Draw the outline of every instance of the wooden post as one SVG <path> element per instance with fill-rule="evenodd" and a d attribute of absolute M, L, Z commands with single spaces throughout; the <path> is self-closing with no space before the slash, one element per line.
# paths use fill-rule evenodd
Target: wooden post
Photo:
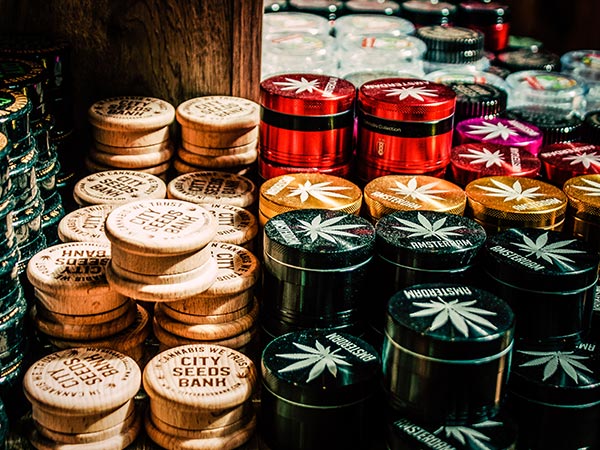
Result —
<path fill-rule="evenodd" d="M 0 27 L 7 32 L 50 33 L 65 38 L 73 45 L 73 66 L 76 121 L 80 127 L 85 120 L 85 111 L 90 104 L 99 99 L 119 95 L 147 95 L 162 98 L 176 106 L 185 100 L 196 96 L 216 94 L 240 96 L 257 100 L 260 77 L 261 27 L 263 2 L 256 0 L 205 0 L 189 1 L 167 0 L 47 0 L 42 2 L 34 0 L 0 0 Z"/>

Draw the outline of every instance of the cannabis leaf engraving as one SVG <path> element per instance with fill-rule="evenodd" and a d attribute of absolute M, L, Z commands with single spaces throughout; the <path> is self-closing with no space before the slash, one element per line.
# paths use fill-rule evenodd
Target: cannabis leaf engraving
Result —
<path fill-rule="evenodd" d="M 496 123 L 496 124 L 484 121 L 482 121 L 482 125 L 475 125 L 477 124 L 469 125 L 470 129 L 469 131 L 471 134 L 480 135 L 483 140 L 487 140 L 497 138 L 499 137 L 504 140 L 507 140 L 509 137 L 518 135 L 518 133 L 510 128 L 510 127 L 502 123 Z"/>
<path fill-rule="evenodd" d="M 350 198 L 349 196 L 342 194 L 336 191 L 341 191 L 351 189 L 351 187 L 335 186 L 329 186 L 333 183 L 330 181 L 313 184 L 308 180 L 303 184 L 298 184 L 297 188 L 291 187 L 287 188 L 293 190 L 287 197 L 292 197 L 299 196 L 301 202 L 304 203 L 311 196 L 323 202 L 330 203 L 332 198 Z"/>
<path fill-rule="evenodd" d="M 330 347 L 324 347 L 319 341 L 315 340 L 315 348 L 294 342 L 293 345 L 305 353 L 276 354 L 277 357 L 299 361 L 279 370 L 280 373 L 294 371 L 312 366 L 306 381 L 308 383 L 318 377 L 326 368 L 335 378 L 337 375 L 338 366 L 351 366 L 349 362 L 344 361 L 345 357 L 336 354 L 340 349 L 330 351 Z"/>
<path fill-rule="evenodd" d="M 468 446 L 473 449 L 480 450 L 489 450 L 493 447 L 488 446 L 487 442 L 491 441 L 491 438 L 475 428 L 484 428 L 502 426 L 501 422 L 488 420 L 474 425 L 472 427 L 462 426 L 443 426 L 434 432 L 435 435 L 440 434 L 443 430 L 448 438 L 453 438 L 464 446 Z"/>
<path fill-rule="evenodd" d="M 477 187 L 489 192 L 487 195 L 494 197 L 504 197 L 504 202 L 511 201 L 521 201 L 525 199 L 532 199 L 543 195 L 544 194 L 535 192 L 540 189 L 538 185 L 524 190 L 519 180 L 517 180 L 510 186 L 492 178 L 491 181 L 496 187 L 477 185 Z"/>
<path fill-rule="evenodd" d="M 333 243 L 339 243 L 335 236 L 351 237 L 356 238 L 356 235 L 343 231 L 360 227 L 360 225 L 352 224 L 343 224 L 335 225 L 339 222 L 344 219 L 344 216 L 339 216 L 324 220 L 320 214 L 314 217 L 310 223 L 304 220 L 299 219 L 301 231 L 303 231 L 305 236 L 310 236 L 311 242 L 313 242 L 319 237 L 324 239 Z"/>
<path fill-rule="evenodd" d="M 410 198 L 423 201 L 442 200 L 442 198 L 433 194 L 436 194 L 448 192 L 447 190 L 432 189 L 440 183 L 438 182 L 432 182 L 419 187 L 415 176 L 408 181 L 406 185 L 399 181 L 395 181 L 396 187 L 389 189 L 393 192 L 398 193 Z"/>
<path fill-rule="evenodd" d="M 500 150 L 497 150 L 493 153 L 484 148 L 480 151 L 476 149 L 466 149 L 470 154 L 463 153 L 459 155 L 465 158 L 471 159 L 470 164 L 474 164 L 485 163 L 485 167 L 488 168 L 494 165 L 501 167 L 503 161 L 503 157 Z"/>
<path fill-rule="evenodd" d="M 496 316 L 495 312 L 490 311 L 480 308 L 474 307 L 478 300 L 464 301 L 454 300 L 447 302 L 438 296 L 437 300 L 431 300 L 427 303 L 413 302 L 413 305 L 421 308 L 421 310 L 410 314 L 410 317 L 420 317 L 435 316 L 430 326 L 430 331 L 434 331 L 442 327 L 449 321 L 456 330 L 466 337 L 469 337 L 469 327 L 481 335 L 487 335 L 490 333 L 482 327 L 488 328 L 495 331 L 497 328 L 493 323 L 481 316 Z"/>
<path fill-rule="evenodd" d="M 422 102 L 425 100 L 424 97 L 438 97 L 438 95 L 435 91 L 422 86 L 412 86 L 408 87 L 390 89 L 386 90 L 386 96 L 399 96 L 399 100 L 403 100 L 410 97 Z"/>
<path fill-rule="evenodd" d="M 524 251 L 528 252 L 526 256 L 534 255 L 538 259 L 540 258 L 552 264 L 559 262 L 565 264 L 574 262 L 573 260 L 564 255 L 580 253 L 584 251 L 564 248 L 576 240 L 575 239 L 563 240 L 548 244 L 548 232 L 538 236 L 535 242 L 532 239 L 525 235 L 522 236 L 524 242 L 520 243 L 514 243 L 515 246 Z"/>
<path fill-rule="evenodd" d="M 402 218 L 394 217 L 405 226 L 399 226 L 393 227 L 400 230 L 411 232 L 410 237 L 436 237 L 442 239 L 447 240 L 449 236 L 460 236 L 460 234 L 453 231 L 463 228 L 463 226 L 453 226 L 443 227 L 448 217 L 444 217 L 432 223 L 425 216 L 418 212 L 417 217 L 419 224 Z"/>
<path fill-rule="evenodd" d="M 291 78 L 285 78 L 286 81 L 278 82 L 274 82 L 273 84 L 280 86 L 282 91 L 290 91 L 295 90 L 295 93 L 298 94 L 306 91 L 307 92 L 311 93 L 318 88 L 319 83 L 318 79 L 311 80 L 307 80 L 305 77 L 301 77 L 300 80 L 295 79 Z"/>
<path fill-rule="evenodd" d="M 590 186 L 588 186 L 574 185 L 573 187 L 577 189 L 579 189 L 584 191 L 587 193 L 584 195 L 593 196 L 600 196 L 600 183 L 584 178 L 583 177 L 582 181 L 587 184 Z"/>
<path fill-rule="evenodd" d="M 600 166 L 600 155 L 596 154 L 596 152 L 591 153 L 583 153 L 579 155 L 569 156 L 564 158 L 565 161 L 571 161 L 570 165 L 583 164 L 584 168 L 589 169 L 591 165 Z"/>
<path fill-rule="evenodd" d="M 518 352 L 526 355 L 539 357 L 521 364 L 518 367 L 531 367 L 544 365 L 543 376 L 542 382 L 546 380 L 555 374 L 559 367 L 578 385 L 581 374 L 578 371 L 592 373 L 594 372 L 579 361 L 590 359 L 585 356 L 574 355 L 572 351 L 568 352 L 563 352 L 559 351 L 551 352 L 520 351 Z"/>

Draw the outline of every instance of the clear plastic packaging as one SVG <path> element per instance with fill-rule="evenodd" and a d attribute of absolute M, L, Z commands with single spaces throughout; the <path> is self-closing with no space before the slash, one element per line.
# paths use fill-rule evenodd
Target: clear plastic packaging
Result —
<path fill-rule="evenodd" d="M 586 107 L 586 96 L 588 88 L 583 79 L 570 75 L 556 72 L 534 71 L 519 71 L 508 76 L 506 82 L 508 86 L 509 100 L 508 107 L 513 108 L 528 105 L 546 106 L 568 111 L 573 111 L 579 114 L 584 114 Z"/>
<path fill-rule="evenodd" d="M 353 72 L 365 70 L 380 70 L 400 72 L 406 72 L 420 76 L 425 74 L 423 67 L 423 56 L 426 50 L 426 45 L 420 40 L 411 36 L 395 36 L 387 34 L 376 33 L 372 34 L 349 36 L 339 42 L 338 53 L 340 76 Z"/>
<path fill-rule="evenodd" d="M 507 86 L 505 80 L 498 76 L 491 73 L 477 70 L 470 70 L 464 66 L 455 65 L 453 68 L 431 72 L 426 75 L 425 79 L 438 83 L 447 84 L 457 82 L 466 82 L 480 84 L 489 84 L 504 90 L 507 90 Z"/>
<path fill-rule="evenodd" d="M 263 36 L 285 32 L 300 32 L 316 35 L 327 36 L 330 32 L 330 24 L 328 20 L 321 16 L 314 14 L 299 12 L 281 12 L 274 14 L 263 14 Z"/>
<path fill-rule="evenodd" d="M 387 16 L 379 14 L 351 14 L 337 19 L 334 24 L 335 35 L 337 39 L 344 39 L 350 35 L 360 35 L 372 33 L 380 33 L 389 34 L 394 36 L 409 35 L 413 34 L 415 30 L 414 25 L 407 20 L 396 16 Z"/>
<path fill-rule="evenodd" d="M 273 33 L 263 38 L 261 78 L 263 79 L 273 75 L 289 72 L 311 73 L 333 75 L 337 75 L 337 61 L 335 53 L 335 41 L 331 36 L 314 35 L 309 33 L 289 32 Z"/>
<path fill-rule="evenodd" d="M 453 70 L 457 69 L 462 70 L 475 72 L 478 71 L 483 71 L 487 70 L 490 66 L 490 61 L 486 56 L 475 61 L 468 63 L 463 64 L 455 63 L 445 63 L 429 61 L 425 61 L 424 66 L 425 73 L 429 73 L 442 70 Z"/>
<path fill-rule="evenodd" d="M 562 72 L 579 77 L 587 83 L 589 89 L 586 98 L 587 105 L 585 110 L 589 111 L 600 110 L 600 50 L 576 50 L 566 53 L 561 56 L 561 62 Z"/>

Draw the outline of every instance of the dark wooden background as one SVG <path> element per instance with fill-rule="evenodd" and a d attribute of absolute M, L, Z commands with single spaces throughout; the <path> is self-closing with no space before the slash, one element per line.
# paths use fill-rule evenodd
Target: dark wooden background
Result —
<path fill-rule="evenodd" d="M 161 0 L 0 0 L 0 31 L 5 32 L 52 33 L 69 41 L 73 47 L 74 97 L 78 126 L 88 106 L 96 100 L 117 95 L 148 95 L 165 99 L 175 105 L 193 97 L 212 94 L 233 95 L 257 99 L 260 79 L 260 65 L 262 0 L 197 0 L 193 1 Z"/>

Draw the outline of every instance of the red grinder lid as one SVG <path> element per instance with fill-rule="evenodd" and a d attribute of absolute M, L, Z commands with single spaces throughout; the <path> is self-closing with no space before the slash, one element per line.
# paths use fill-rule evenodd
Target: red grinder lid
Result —
<path fill-rule="evenodd" d="M 293 73 L 273 76 L 262 81 L 260 87 L 260 103 L 262 107 L 285 114 L 314 116 L 337 114 L 352 109 L 356 93 L 356 88 L 352 83 L 340 78 L 325 75 Z"/>
<path fill-rule="evenodd" d="M 453 148 L 451 152 L 451 167 L 457 183 L 463 185 L 481 177 L 498 176 L 523 176 L 534 178 L 539 174 L 541 166 L 540 160 L 524 148 L 496 144 L 478 143 L 467 143 Z"/>
<path fill-rule="evenodd" d="M 445 85 L 418 79 L 394 78 L 387 78 L 368 81 L 359 88 L 358 101 L 361 112 L 382 118 L 400 121 L 430 121 L 443 119 L 452 115 L 455 109 L 456 95 L 452 88 Z"/>
<path fill-rule="evenodd" d="M 592 174 L 596 174 L 600 173 L 600 146 L 578 142 L 571 143 L 558 143 L 545 146 L 540 150 L 539 157 L 545 166 L 547 178 L 551 181 L 562 185 L 567 179 L 582 175 Z"/>

